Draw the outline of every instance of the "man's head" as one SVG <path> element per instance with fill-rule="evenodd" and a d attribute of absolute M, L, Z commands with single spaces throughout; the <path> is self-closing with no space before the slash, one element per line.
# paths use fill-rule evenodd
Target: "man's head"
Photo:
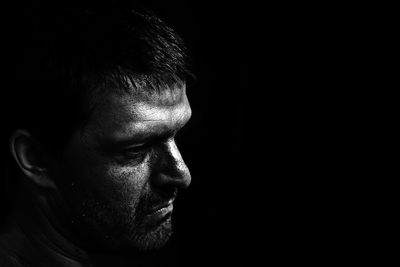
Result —
<path fill-rule="evenodd" d="M 40 194 L 56 220 L 63 220 L 61 227 L 67 227 L 73 235 L 82 237 L 83 243 L 92 246 L 94 241 L 102 248 L 116 249 L 129 246 L 142 250 L 154 249 L 164 245 L 171 233 L 171 219 L 172 203 L 179 189 L 186 188 L 190 182 L 190 175 L 173 138 L 191 117 L 191 111 L 187 97 L 185 80 L 187 76 L 185 49 L 180 39 L 173 31 L 152 14 L 128 10 L 77 10 L 65 10 L 57 14 L 29 14 L 32 26 L 28 35 L 28 44 L 14 68 L 14 74 L 21 67 L 18 97 L 14 94 L 16 113 L 9 121 L 9 132 L 11 153 L 23 178 L 33 185 L 36 194 Z"/>

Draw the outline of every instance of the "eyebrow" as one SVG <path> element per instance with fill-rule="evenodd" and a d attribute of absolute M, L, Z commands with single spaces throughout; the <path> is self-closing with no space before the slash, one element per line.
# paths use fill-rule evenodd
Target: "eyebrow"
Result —
<path fill-rule="evenodd" d="M 180 120 L 173 125 L 173 127 L 166 127 L 158 125 L 149 127 L 145 130 L 140 130 L 129 136 L 128 135 L 117 140 L 116 140 L 111 137 L 106 143 L 108 143 L 107 147 L 110 149 L 119 149 L 130 145 L 144 143 L 150 143 L 157 142 L 168 139 L 176 135 L 176 133 L 182 129 L 190 120 L 191 116 Z M 141 122 L 152 121 L 154 120 L 144 120 Z"/>

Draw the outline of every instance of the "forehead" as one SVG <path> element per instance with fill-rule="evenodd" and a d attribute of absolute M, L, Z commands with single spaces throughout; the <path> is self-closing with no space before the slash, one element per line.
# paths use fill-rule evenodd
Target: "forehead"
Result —
<path fill-rule="evenodd" d="M 134 135 L 144 135 L 152 133 L 161 133 L 167 131 L 174 131 L 180 128 L 190 119 L 191 111 L 189 103 L 187 98 L 185 85 L 176 86 L 159 92 L 148 94 L 120 92 L 115 92 L 111 90 L 105 94 L 102 101 L 94 111 L 87 125 L 87 133 L 91 135 L 95 134 L 98 138 L 121 139 L 128 138 Z"/>

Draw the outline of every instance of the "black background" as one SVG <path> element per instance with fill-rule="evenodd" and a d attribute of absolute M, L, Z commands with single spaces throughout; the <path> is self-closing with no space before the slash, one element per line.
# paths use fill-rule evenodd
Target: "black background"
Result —
<path fill-rule="evenodd" d="M 378 88 L 378 72 L 371 73 L 373 62 L 371 34 L 376 24 L 367 22 L 360 14 L 360 9 L 344 5 L 283 4 L 279 6 L 254 6 L 252 2 L 214 1 L 145 1 L 145 3 L 182 36 L 190 51 L 196 80 L 189 83 L 187 90 L 193 113 L 192 118 L 178 138 L 178 145 L 192 175 L 192 185 L 180 193 L 174 207 L 175 235 L 168 246 L 150 260 L 153 266 L 257 266 L 265 263 L 301 263 L 321 265 L 328 263 L 343 263 L 349 255 L 354 262 L 373 258 L 368 224 L 360 219 L 368 203 L 366 194 L 374 191 L 364 189 L 373 180 L 368 178 L 374 171 L 374 164 L 368 164 L 369 133 L 373 130 L 369 124 L 374 115 L 366 106 L 377 108 L 376 99 L 370 102 L 371 87 Z"/>
<path fill-rule="evenodd" d="M 153 10 L 171 25 L 184 39 L 191 54 L 196 80 L 188 86 L 188 94 L 193 113 L 191 121 L 185 128 L 178 139 L 178 145 L 191 172 L 193 184 L 178 197 L 176 204 L 176 237 L 171 243 L 177 253 L 178 262 L 182 266 L 225 266 L 229 264 L 249 263 L 249 255 L 243 256 L 256 244 L 245 242 L 249 224 L 243 222 L 251 219 L 246 213 L 248 209 L 245 204 L 253 186 L 252 178 L 245 175 L 244 170 L 251 166 L 245 166 L 249 155 L 244 154 L 244 133 L 248 128 L 244 121 L 244 110 L 247 106 L 243 97 L 250 88 L 246 87 L 249 77 L 247 61 L 249 52 L 245 47 L 250 46 L 245 27 L 250 16 L 240 4 L 215 2 L 163 1 L 154 3 Z M 170 262 L 177 263 L 172 257 L 173 253 L 169 255 Z M 167 249 L 167 254 L 171 251 Z"/>
<path fill-rule="evenodd" d="M 152 266 L 223 266 L 240 261 L 243 257 L 238 254 L 255 244 L 244 242 L 245 228 L 250 224 L 242 224 L 247 220 L 245 200 L 250 194 L 249 190 L 253 187 L 251 179 L 245 175 L 245 160 L 249 157 L 243 152 L 244 141 L 243 133 L 246 129 L 243 112 L 244 106 L 243 96 L 249 88 L 246 85 L 249 78 L 247 62 L 248 42 L 245 29 L 249 15 L 243 6 L 227 2 L 197 1 L 145 1 L 145 5 L 151 9 L 181 35 L 188 47 L 192 59 L 193 73 L 197 78 L 188 84 L 187 90 L 193 113 L 190 123 L 183 129 L 178 138 L 178 146 L 192 174 L 192 184 L 188 189 L 180 193 L 176 202 L 174 215 L 175 225 L 175 235 L 164 250 L 148 259 L 148 264 Z M 3 190 L 1 204 L 2 210 L 10 210 L 11 206 Z M 3 98 L 4 110 L 11 109 Z M 12 32 L 12 25 L 4 24 L 8 31 Z M 13 192 L 7 192 L 11 197 Z"/>
<path fill-rule="evenodd" d="M 377 185 L 383 177 L 387 159 L 387 153 L 377 152 L 387 137 L 381 137 L 391 105 L 382 105 L 388 97 L 379 94 L 386 89 L 387 73 L 393 73 L 381 59 L 392 58 L 391 52 L 385 52 L 393 35 L 389 31 L 392 16 L 385 16 L 376 5 L 339 3 L 290 3 L 255 5 L 251 1 L 182 3 L 168 1 L 155 9 L 185 37 L 192 54 L 198 80 L 188 88 L 193 110 L 193 118 L 181 140 L 182 152 L 192 172 L 193 181 L 190 189 L 183 193 L 177 204 L 177 244 L 182 266 L 251 266 L 268 264 L 279 265 L 304 263 L 318 266 L 335 263 L 383 262 L 385 257 L 380 256 L 384 227 L 378 226 L 383 220 L 384 207 L 391 201 L 377 204 L 383 190 Z"/>
<path fill-rule="evenodd" d="M 380 176 L 379 159 L 375 159 L 373 142 L 380 127 L 371 126 L 383 117 L 377 117 L 380 100 L 376 96 L 382 85 L 379 56 L 383 49 L 378 49 L 383 29 L 379 24 L 377 13 L 366 6 L 343 4 L 290 4 L 255 6 L 252 2 L 226 3 L 201 2 L 183 4 L 172 1 L 166 4 L 161 12 L 183 36 L 191 49 L 198 80 L 188 89 L 193 109 L 193 118 L 181 143 L 182 152 L 192 172 L 193 180 L 191 188 L 183 194 L 177 207 L 178 241 L 182 266 L 201 266 L 258 265 L 263 262 L 278 264 L 306 263 L 319 266 L 324 264 L 381 260 L 375 241 L 376 217 L 371 215 L 378 207 L 375 201 L 379 190 L 371 187 Z"/>

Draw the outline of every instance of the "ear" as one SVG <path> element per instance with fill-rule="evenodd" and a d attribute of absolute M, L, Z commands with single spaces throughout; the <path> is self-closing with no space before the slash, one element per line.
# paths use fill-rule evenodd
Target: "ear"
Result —
<path fill-rule="evenodd" d="M 19 167 L 24 175 L 40 187 L 55 188 L 55 185 L 48 175 L 48 168 L 46 160 L 48 156 L 44 148 L 28 131 L 24 130 L 17 130 L 10 136 L 10 149 L 13 156 Z"/>

